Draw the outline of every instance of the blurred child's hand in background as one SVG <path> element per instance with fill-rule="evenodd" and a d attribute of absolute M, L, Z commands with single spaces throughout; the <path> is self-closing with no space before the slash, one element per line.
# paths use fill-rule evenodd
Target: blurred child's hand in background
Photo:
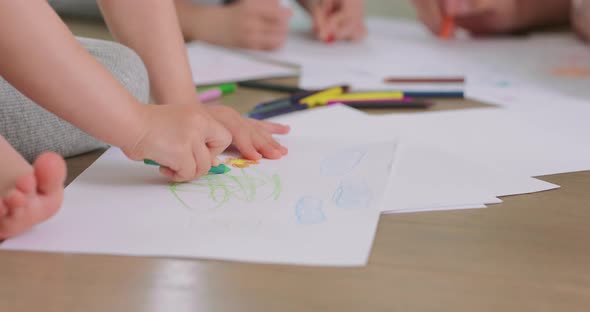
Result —
<path fill-rule="evenodd" d="M 274 50 L 282 47 L 287 38 L 288 27 L 292 11 L 281 4 L 279 0 L 241 0 L 232 4 L 223 6 L 215 6 L 199 5 L 180 1 L 176 2 L 180 23 L 186 38 L 190 40 L 200 40 L 219 45 L 229 47 L 259 50 Z"/>
<path fill-rule="evenodd" d="M 586 0 L 572 0 L 572 23 L 575 29 L 580 36 L 585 40 L 590 40 L 590 1 Z"/>
<path fill-rule="evenodd" d="M 441 31 L 443 16 L 447 15 L 454 17 L 456 25 L 474 34 L 485 34 L 508 33 L 533 27 L 558 24 L 567 22 L 570 0 L 412 0 L 419 18 L 433 33 L 437 34 Z"/>
<path fill-rule="evenodd" d="M 357 41 L 362 39 L 366 36 L 367 32 L 364 20 L 365 15 L 364 8 L 364 0 L 302 0 L 301 3 L 311 15 L 313 23 L 314 32 L 318 39 L 325 42 L 342 41 L 340 40 L 353 41 Z"/>

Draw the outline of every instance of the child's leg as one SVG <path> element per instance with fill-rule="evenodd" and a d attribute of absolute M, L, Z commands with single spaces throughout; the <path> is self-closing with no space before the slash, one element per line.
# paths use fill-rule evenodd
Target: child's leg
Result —
<path fill-rule="evenodd" d="M 46 153 L 38 157 L 33 167 L 24 160 L 8 143 L 4 138 L 0 137 L 0 154 L 2 158 L 0 165 L 0 211 L 0 240 L 19 234 L 29 229 L 33 226 L 48 219 L 56 213 L 63 200 L 64 183 L 66 175 L 66 168 L 64 160 L 58 155 L 51 153 Z"/>
<path fill-rule="evenodd" d="M 107 146 L 44 109 L 23 95 L 0 77 L 0 134 L 27 160 L 31 162 L 44 151 L 53 151 L 65 157 L 73 156 Z M 119 44 L 107 41 L 87 39 L 79 39 L 89 52 L 95 56 L 136 98 L 145 103 L 149 98 L 149 83 L 145 67 L 139 57 L 131 50 Z"/>

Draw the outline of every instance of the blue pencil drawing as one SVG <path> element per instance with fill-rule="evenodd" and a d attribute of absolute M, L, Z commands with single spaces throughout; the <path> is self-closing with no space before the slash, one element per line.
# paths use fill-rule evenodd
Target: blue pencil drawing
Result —
<path fill-rule="evenodd" d="M 326 216 L 322 210 L 323 206 L 323 200 L 314 198 L 310 196 L 306 196 L 299 199 L 296 204 L 295 211 L 295 215 L 299 224 L 318 224 L 323 222 L 326 220 Z"/>
<path fill-rule="evenodd" d="M 320 166 L 320 173 L 324 176 L 340 176 L 345 175 L 353 171 L 359 164 L 362 160 L 366 154 L 366 151 L 361 151 L 354 149 L 356 150 L 347 150 L 332 154 L 326 157 L 321 161 Z"/>
<path fill-rule="evenodd" d="M 364 179 L 357 177 L 346 177 L 341 181 L 333 195 L 332 200 L 337 207 L 348 209 L 362 209 L 370 206 L 372 202 L 373 196 L 369 186 Z"/>

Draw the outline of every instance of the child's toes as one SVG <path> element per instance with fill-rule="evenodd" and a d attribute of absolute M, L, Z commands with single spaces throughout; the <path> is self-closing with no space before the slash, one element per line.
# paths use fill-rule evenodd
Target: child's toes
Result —
<path fill-rule="evenodd" d="M 24 176 L 18 179 L 16 183 L 16 189 L 23 193 L 24 194 L 29 195 L 35 192 L 36 192 L 36 180 L 35 175 L 32 173 Z"/>
<path fill-rule="evenodd" d="M 66 176 L 66 164 L 62 157 L 54 153 L 44 153 L 38 157 L 34 164 L 35 175 L 37 179 L 37 187 L 39 192 L 45 194 L 51 193 L 63 189 Z"/>
<path fill-rule="evenodd" d="M 6 196 L 4 200 L 4 204 L 7 210 L 7 214 L 11 215 L 12 211 L 13 213 L 15 208 L 20 208 L 25 206 L 27 202 L 27 197 L 24 193 L 17 189 L 14 189 Z"/>
<path fill-rule="evenodd" d="M 0 219 L 4 217 L 7 213 L 8 211 L 5 204 L 4 205 L 4 200 L 0 199 Z"/>

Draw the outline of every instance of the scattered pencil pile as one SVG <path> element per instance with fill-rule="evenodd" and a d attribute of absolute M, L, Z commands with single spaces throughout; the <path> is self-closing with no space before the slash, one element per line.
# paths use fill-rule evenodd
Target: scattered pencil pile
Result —
<path fill-rule="evenodd" d="M 383 108 L 387 109 L 396 108 L 414 108 L 425 109 L 430 107 L 434 104 L 424 99 L 431 98 L 464 98 L 464 91 L 397 91 L 375 92 L 350 92 L 349 86 L 337 86 L 330 88 L 321 90 L 309 91 L 300 91 L 288 97 L 257 105 L 248 115 L 251 118 L 260 120 L 278 116 L 293 112 L 299 111 L 322 106 L 342 104 L 357 108 L 372 108 L 376 109 Z M 401 79 L 396 79 L 397 83 Z M 415 79 L 411 80 L 415 83 Z"/>

